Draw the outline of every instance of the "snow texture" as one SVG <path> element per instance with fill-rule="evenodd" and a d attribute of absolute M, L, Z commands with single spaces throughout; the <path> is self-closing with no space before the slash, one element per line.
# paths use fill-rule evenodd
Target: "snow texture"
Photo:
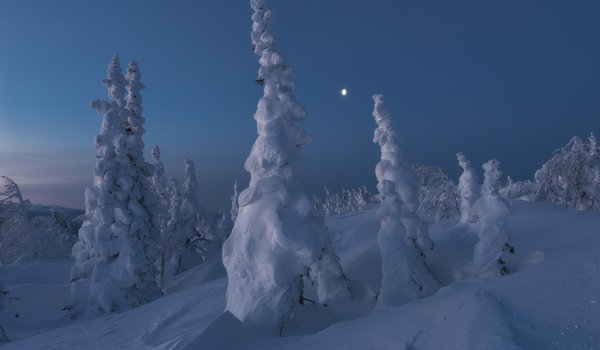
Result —
<path fill-rule="evenodd" d="M 329 233 L 322 219 L 313 216 L 311 203 L 298 188 L 297 179 L 301 167 L 300 154 L 303 145 L 310 141 L 310 136 L 295 123 L 305 119 L 305 109 L 295 102 L 293 95 L 294 85 L 291 80 L 292 71 L 277 50 L 271 26 L 272 13 L 263 0 L 252 0 L 253 15 L 252 38 L 255 53 L 260 56 L 258 82 L 264 85 L 264 96 L 259 100 L 255 117 L 258 135 L 244 168 L 251 174 L 249 187 L 239 194 L 239 209 L 232 232 L 223 247 L 223 262 L 228 274 L 227 303 L 226 309 L 243 322 L 273 334 L 283 335 L 312 332 L 324 327 L 333 321 L 331 314 L 336 310 L 336 303 L 350 300 L 350 283 L 342 274 L 340 265 L 329 244 Z"/>
<path fill-rule="evenodd" d="M 382 258 L 382 271 L 381 302 L 387 305 L 400 305 L 424 296 L 431 295 L 438 289 L 438 285 L 425 263 L 425 255 L 421 247 L 433 248 L 433 242 L 429 239 L 427 226 L 414 214 L 417 209 L 416 200 L 418 185 L 416 177 L 405 165 L 399 138 L 393 126 L 392 118 L 385 105 L 382 95 L 374 95 L 374 108 L 373 115 L 377 124 L 373 141 L 379 144 L 381 151 L 381 159 L 376 167 L 377 187 L 381 196 L 381 205 L 378 212 L 381 222 L 378 237 L 378 242 Z"/>
<path fill-rule="evenodd" d="M 127 84 L 124 88 L 118 55 L 109 64 L 108 78 L 104 82 L 108 88 L 111 101 L 93 101 L 92 106 L 103 116 L 100 133 L 95 139 L 97 161 L 94 170 L 94 186 L 86 188 L 85 197 L 86 212 L 84 221 L 79 233 L 79 238 L 72 251 L 75 261 L 71 274 L 71 298 L 66 309 L 73 318 L 83 314 L 99 312 L 105 313 L 123 310 L 151 301 L 160 295 L 156 282 L 156 269 L 154 265 L 157 258 L 157 232 L 153 224 L 158 202 L 148 179 L 152 172 L 152 166 L 144 161 L 142 137 L 144 133 L 140 91 L 144 86 L 140 82 L 141 74 L 134 60 L 128 65 Z M 126 105 L 122 98 L 126 89 Z"/>

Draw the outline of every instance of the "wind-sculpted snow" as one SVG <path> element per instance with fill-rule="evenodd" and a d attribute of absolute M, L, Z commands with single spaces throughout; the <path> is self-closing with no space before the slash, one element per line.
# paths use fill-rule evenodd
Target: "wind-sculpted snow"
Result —
<path fill-rule="evenodd" d="M 0 322 L 10 341 L 0 346 L 3 350 L 22 349 L 34 350 L 57 349 L 251 349 L 319 350 L 324 349 L 407 349 L 420 350 L 437 349 L 600 349 L 600 274 L 599 237 L 600 215 L 597 211 L 578 212 L 547 203 L 514 201 L 506 223 L 514 243 L 519 249 L 510 257 L 512 275 L 498 278 L 470 279 L 460 273 L 469 266 L 476 237 L 464 233 L 464 226 L 453 220 L 432 225 L 429 231 L 437 246 L 430 254 L 430 266 L 445 286 L 434 295 L 410 302 L 399 307 L 381 306 L 349 321 L 336 322 L 320 332 L 301 336 L 285 337 L 263 332 L 224 312 L 227 281 L 218 260 L 197 266 L 175 277 L 166 287 L 166 295 L 146 305 L 119 313 L 74 321 L 66 319 L 60 310 L 68 296 L 70 259 L 51 262 L 43 260 L 23 261 L 7 266 L 0 266 L 0 275 L 6 291 L 10 293 L 0 314 Z M 342 266 L 350 279 L 365 283 L 375 290 L 379 288 L 381 260 L 377 243 L 378 220 L 374 209 L 365 212 L 329 217 L 327 223 L 334 235 L 334 245 L 339 252 Z M 346 311 L 352 311 L 356 305 L 346 305 Z"/>

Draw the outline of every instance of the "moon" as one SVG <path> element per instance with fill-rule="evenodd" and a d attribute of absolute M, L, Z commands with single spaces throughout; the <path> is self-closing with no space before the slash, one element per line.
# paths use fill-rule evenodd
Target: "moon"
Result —
<path fill-rule="evenodd" d="M 340 92 L 340 93 L 342 96 L 346 96 L 348 94 L 348 90 L 345 88 L 343 88 Z"/>

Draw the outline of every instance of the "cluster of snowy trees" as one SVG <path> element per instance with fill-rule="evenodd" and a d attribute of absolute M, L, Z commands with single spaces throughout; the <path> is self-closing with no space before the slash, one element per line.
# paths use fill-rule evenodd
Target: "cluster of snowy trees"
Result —
<path fill-rule="evenodd" d="M 600 148 L 594 135 L 592 133 L 585 144 L 579 137 L 573 137 L 566 146 L 557 150 L 551 159 L 542 166 L 535 174 L 535 182 L 537 186 L 535 194 L 537 200 L 544 200 L 580 210 L 595 209 L 600 208 Z"/>
<path fill-rule="evenodd" d="M 29 200 L 24 199 L 17 183 L 8 177 L 2 176 L 3 188 L 0 192 L 0 264 L 5 265 L 24 258 L 53 258 L 70 256 L 71 249 L 76 239 L 76 229 L 77 225 L 72 219 L 52 210 L 51 216 L 37 216 L 29 214 L 31 204 Z"/>
<path fill-rule="evenodd" d="M 324 198 L 313 197 L 313 209 L 316 215 L 324 217 L 334 215 L 352 212 L 362 211 L 367 209 L 369 204 L 377 202 L 376 197 L 369 192 L 365 186 L 347 189 L 343 188 L 341 192 L 332 194 L 330 190 L 324 185 Z"/>
<path fill-rule="evenodd" d="M 167 177 L 158 146 L 152 150 L 153 164 L 144 159 L 144 122 L 141 91 L 145 89 L 138 64 L 131 60 L 124 75 L 117 55 L 111 60 L 104 84 L 108 90 L 108 101 L 92 101 L 92 106 L 102 117 L 100 132 L 95 138 L 96 158 L 93 183 L 85 192 L 85 212 L 77 240 L 73 245 L 72 223 L 57 213 L 50 218 L 28 218 L 26 209 L 29 204 L 22 196 L 16 183 L 7 177 L 0 201 L 0 258 L 6 264 L 26 253 L 36 256 L 64 255 L 71 245 L 75 261 L 71 274 L 71 296 L 66 309 L 72 318 L 129 309 L 157 299 L 170 278 L 205 260 L 221 258 L 228 275 L 226 310 L 243 322 L 271 333 L 286 335 L 317 331 L 334 322 L 347 307 L 370 302 L 385 305 L 400 305 L 435 293 L 440 286 L 427 261 L 435 245 L 429 235 L 428 223 L 457 218 L 457 225 L 477 236 L 469 276 L 489 278 L 508 274 L 507 254 L 514 252 L 506 226 L 511 204 L 505 199 L 531 196 L 579 209 L 599 208 L 600 150 L 592 134 L 587 144 L 575 137 L 536 173 L 534 182 L 500 183 L 499 161 L 491 160 L 483 164 L 483 183 L 464 154 L 458 152 L 457 159 L 462 172 L 456 185 L 440 167 L 420 165 L 407 166 L 398 133 L 382 95 L 373 95 L 376 127 L 372 141 L 380 147 L 381 157 L 375 168 L 378 195 L 374 196 L 363 187 L 332 194 L 325 187 L 325 198 L 312 201 L 300 190 L 301 149 L 311 141 L 311 136 L 297 124 L 307 117 L 304 108 L 295 101 L 292 70 L 278 50 L 272 27 L 272 14 L 264 0 L 252 0 L 252 49 L 259 57 L 258 81 L 264 90 L 254 115 L 258 135 L 244 166 L 250 174 L 250 183 L 241 192 L 236 181 L 230 210 L 215 218 L 205 212 L 198 203 L 196 171 L 192 160 L 185 160 L 183 181 Z M 379 201 L 377 213 L 380 222 L 377 239 L 382 261 L 381 288 L 374 292 L 347 278 L 332 245 L 331 235 L 324 221 L 325 216 L 366 209 L 374 201 Z M 0 326 L 0 342 L 6 339 Z"/>
<path fill-rule="evenodd" d="M 137 62 L 131 61 L 127 68 L 126 75 L 122 73 L 119 57 L 115 56 L 110 62 L 107 77 L 103 82 L 108 90 L 109 101 L 93 101 L 91 105 L 102 117 L 100 133 L 95 139 L 97 161 L 94 170 L 94 184 L 85 191 L 85 212 L 82 226 L 78 233 L 78 240 L 71 249 L 76 262 L 71 271 L 71 297 L 66 309 L 74 319 L 84 314 L 106 313 L 128 309 L 153 300 L 161 295 L 161 289 L 169 278 L 215 254 L 223 240 L 223 235 L 215 232 L 213 220 L 198 206 L 196 177 L 193 161 L 185 160 L 183 184 L 173 177 L 168 181 L 158 147 L 153 148 L 154 165 L 146 162 L 143 155 L 144 145 L 142 137 L 145 133 L 141 91 L 145 88 Z M 204 242 L 211 242 L 214 247 L 205 246 Z"/>

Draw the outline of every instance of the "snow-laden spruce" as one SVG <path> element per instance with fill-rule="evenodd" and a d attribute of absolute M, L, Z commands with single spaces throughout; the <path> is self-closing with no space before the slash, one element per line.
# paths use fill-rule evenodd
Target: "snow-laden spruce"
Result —
<path fill-rule="evenodd" d="M 504 256 L 506 252 L 513 253 L 514 249 L 509 243 L 510 237 L 506 230 L 506 221 L 509 214 L 509 204 L 498 194 L 498 182 L 502 174 L 499 168 L 499 162 L 494 159 L 483 164 L 484 174 L 484 182 L 481 188 L 481 195 L 473 205 L 473 211 L 479 217 L 476 226 L 476 230 L 479 241 L 474 247 L 473 270 L 473 274 L 482 277 L 491 277 L 508 274 L 509 272 Z"/>
<path fill-rule="evenodd" d="M 237 178 L 234 183 L 233 189 L 234 191 L 231 197 L 231 201 L 230 218 L 232 223 L 236 223 L 235 222 L 237 218 L 239 207 L 238 196 L 239 198 L 239 184 L 237 180 Z"/>
<path fill-rule="evenodd" d="M 239 209 L 232 232 L 223 247 L 223 262 L 228 274 L 227 303 L 226 309 L 242 321 L 269 332 L 283 335 L 317 330 L 331 322 L 331 315 L 335 313 L 337 303 L 350 299 L 349 284 L 328 241 L 328 231 L 323 221 L 312 214 L 312 203 L 299 189 L 297 180 L 301 165 L 300 152 L 303 146 L 311 140 L 310 136 L 295 124 L 305 119 L 305 109 L 295 102 L 293 95 L 292 71 L 277 50 L 271 26 L 272 13 L 264 0 L 252 0 L 253 15 L 252 40 L 254 52 L 261 58 L 257 81 L 264 86 L 264 96 L 259 100 L 255 116 L 258 136 L 245 163 L 245 168 L 251 175 L 249 187 L 239 194 Z"/>
<path fill-rule="evenodd" d="M 463 171 L 459 178 L 458 189 L 458 194 L 460 206 L 460 218 L 461 223 L 473 222 L 477 221 L 477 217 L 473 212 L 473 205 L 479 196 L 480 188 L 479 188 L 477 176 L 471 164 L 464 155 L 463 153 L 457 153 L 456 157 Z"/>
<path fill-rule="evenodd" d="M 373 143 L 378 143 L 381 149 L 381 159 L 377 165 L 375 171 L 378 182 L 377 187 L 381 195 L 381 203 L 378 213 L 380 220 L 380 227 L 378 235 L 378 243 L 382 258 L 382 283 L 380 299 L 383 304 L 390 305 L 400 305 L 420 297 L 433 294 L 439 287 L 425 263 L 425 255 L 423 248 L 431 249 L 434 245 L 428 236 L 428 228 L 415 214 L 417 207 L 416 199 L 418 191 L 418 182 L 416 176 L 404 163 L 403 151 L 401 147 L 400 140 L 394 128 L 391 115 L 385 105 L 383 95 L 373 95 L 374 103 L 373 115 L 377 124 L 373 139 Z"/>
<path fill-rule="evenodd" d="M 94 170 L 94 184 L 85 190 L 85 219 L 78 235 L 79 239 L 72 251 L 75 261 L 71 274 L 71 297 L 67 308 L 74 318 L 84 313 L 113 312 L 134 307 L 157 298 L 161 294 L 156 284 L 157 234 L 153 222 L 158 202 L 148 178 L 152 173 L 153 167 L 144 161 L 142 137 L 144 133 L 140 90 L 145 87 L 140 82 L 141 75 L 135 61 L 129 65 L 127 75 L 127 95 L 124 101 L 118 55 L 109 64 L 108 78 L 103 81 L 108 88 L 111 101 L 94 101 L 91 106 L 103 116 L 100 133 L 95 139 L 97 161 Z"/>

